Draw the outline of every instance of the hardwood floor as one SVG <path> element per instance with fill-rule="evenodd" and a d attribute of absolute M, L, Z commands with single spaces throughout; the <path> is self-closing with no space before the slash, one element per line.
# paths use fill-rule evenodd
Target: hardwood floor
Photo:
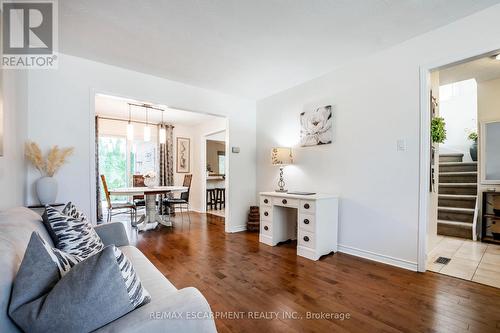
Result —
<path fill-rule="evenodd" d="M 258 233 L 243 232 L 232 234 L 224 234 L 223 219 L 216 216 L 192 213 L 190 228 L 185 221 L 183 228 L 178 223 L 174 229 L 162 227 L 158 230 L 141 233 L 135 237 L 136 245 L 177 288 L 194 286 L 204 294 L 216 315 L 222 316 L 226 312 L 244 312 L 243 319 L 217 318 L 216 323 L 219 332 L 463 332 L 500 332 L 500 289 L 433 273 L 417 273 L 340 253 L 328 256 L 316 262 L 296 256 L 294 243 L 271 247 L 258 243 Z M 318 314 L 342 313 L 350 315 L 350 319 L 306 319 L 307 311 Z M 248 312 L 265 312 L 278 312 L 278 319 L 248 319 Z M 284 318 L 284 313 L 303 317 L 294 319 Z M 267 315 L 258 313 L 254 317 Z"/>

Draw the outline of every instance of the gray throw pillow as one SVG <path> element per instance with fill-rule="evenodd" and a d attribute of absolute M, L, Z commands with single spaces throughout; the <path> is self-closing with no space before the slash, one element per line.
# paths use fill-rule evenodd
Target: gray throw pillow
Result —
<path fill-rule="evenodd" d="M 105 247 L 102 251 L 73 266 L 67 273 L 60 278 L 59 269 L 38 235 L 33 234 L 17 275 L 14 281 L 11 300 L 9 307 L 9 315 L 20 328 L 27 332 L 89 332 L 97 329 L 119 318 L 137 307 L 150 301 L 150 296 L 143 287 L 130 262 L 122 252 L 113 245 Z"/>
<path fill-rule="evenodd" d="M 77 217 L 68 216 L 47 204 L 43 217 L 43 222 L 48 232 L 57 248 L 65 252 L 78 257 L 82 260 L 87 258 L 101 251 L 104 247 L 103 243 L 91 225 L 81 213 L 77 213 L 76 209 L 66 206 L 65 210 Z"/>

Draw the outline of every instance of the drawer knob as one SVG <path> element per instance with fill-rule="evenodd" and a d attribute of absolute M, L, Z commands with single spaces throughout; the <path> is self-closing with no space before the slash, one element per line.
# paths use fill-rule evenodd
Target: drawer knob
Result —
<path fill-rule="evenodd" d="M 306 243 L 307 242 L 309 241 L 309 237 L 308 236 L 304 236 L 303 239 Z"/>
<path fill-rule="evenodd" d="M 285 199 L 283 199 L 282 202 L 283 204 L 287 204 L 287 200 Z"/>
<path fill-rule="evenodd" d="M 264 215 L 267 216 L 270 214 L 266 211 L 265 213 L 264 211 Z"/>
<path fill-rule="evenodd" d="M 267 230 L 269 229 L 268 226 L 264 226 L 264 230 L 268 231 Z"/>
<path fill-rule="evenodd" d="M 311 208 L 310 207 L 310 206 L 307 202 L 305 205 L 304 203 L 304 208 L 307 209 Z"/>
<path fill-rule="evenodd" d="M 264 203 L 266 204 L 270 201 L 268 199 L 264 199 Z"/>
<path fill-rule="evenodd" d="M 303 223 L 304 221 L 304 225 L 305 223 L 306 225 L 310 223 L 311 222 L 307 219 L 304 219 Z"/>

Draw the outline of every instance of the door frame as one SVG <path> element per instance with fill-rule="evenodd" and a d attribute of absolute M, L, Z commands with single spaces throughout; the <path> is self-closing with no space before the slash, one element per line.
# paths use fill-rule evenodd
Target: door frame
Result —
<path fill-rule="evenodd" d="M 108 95 L 126 99 L 139 100 L 137 101 L 146 100 L 155 104 L 165 104 L 174 109 L 180 110 L 197 114 L 214 116 L 215 117 L 225 119 L 226 143 L 226 151 L 227 153 L 230 146 L 230 121 L 229 116 L 201 111 L 192 110 L 172 105 L 149 98 L 143 98 L 100 89 L 92 88 L 89 89 L 89 131 L 90 135 L 89 140 L 89 150 L 90 154 L 89 158 L 90 180 L 89 178 L 90 187 L 89 185 L 90 208 L 92 213 L 90 220 L 95 225 L 97 224 L 96 217 L 97 213 L 96 196 L 97 188 L 96 183 L 95 134 L 95 118 L 96 114 L 95 105 L 95 99 L 98 94 Z M 233 232 L 230 209 L 225 209 L 225 232 L 228 233 Z M 230 184 L 229 177 L 226 176 L 226 207 L 229 207 L 230 195 Z M 230 174 L 230 159 L 226 158 L 226 175 Z M 203 195 L 203 201 L 205 201 L 205 196 Z"/>
<path fill-rule="evenodd" d="M 201 154 L 200 159 L 202 163 L 201 164 L 203 169 L 201 174 L 202 176 L 201 196 L 202 200 L 201 199 L 202 204 L 201 211 L 205 213 L 207 212 L 206 207 L 206 198 L 207 180 L 206 163 L 207 159 L 206 148 L 207 140 L 211 140 L 207 137 L 217 134 L 225 132 L 225 151 L 226 155 L 225 164 L 225 185 L 226 191 L 225 208 L 228 207 L 227 202 L 228 197 L 229 197 L 227 192 L 229 187 L 229 156 L 228 151 L 229 147 L 228 134 L 227 126 L 228 128 L 228 123 L 225 124 L 226 128 L 225 129 L 207 133 L 202 135 L 201 142 Z M 225 209 L 225 221 L 227 221 L 229 209 Z M 227 228 L 226 226 L 226 232 L 229 232 Z"/>
<path fill-rule="evenodd" d="M 427 252 L 427 226 L 429 219 L 429 188 L 430 166 L 430 125 L 431 121 L 430 116 L 430 100 L 429 96 L 431 89 L 430 75 L 432 71 L 438 70 L 470 61 L 481 58 L 494 55 L 500 53 L 500 45 L 494 48 L 480 48 L 432 62 L 419 66 L 419 102 L 420 116 L 419 133 L 420 137 L 419 162 L 419 198 L 418 221 L 417 254 L 417 270 L 420 272 L 426 272 Z"/>

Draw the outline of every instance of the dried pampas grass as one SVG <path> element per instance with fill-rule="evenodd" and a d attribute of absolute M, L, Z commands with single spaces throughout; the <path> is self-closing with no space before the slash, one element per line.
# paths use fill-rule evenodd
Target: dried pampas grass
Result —
<path fill-rule="evenodd" d="M 30 162 L 34 165 L 35 168 L 39 170 L 42 175 L 46 174 L 47 176 L 51 177 L 66 163 L 68 158 L 73 152 L 75 148 L 59 148 L 57 145 L 52 147 L 49 151 L 46 158 L 43 157 L 40 147 L 36 143 L 32 142 L 27 142 L 25 146 L 26 156 Z"/>

